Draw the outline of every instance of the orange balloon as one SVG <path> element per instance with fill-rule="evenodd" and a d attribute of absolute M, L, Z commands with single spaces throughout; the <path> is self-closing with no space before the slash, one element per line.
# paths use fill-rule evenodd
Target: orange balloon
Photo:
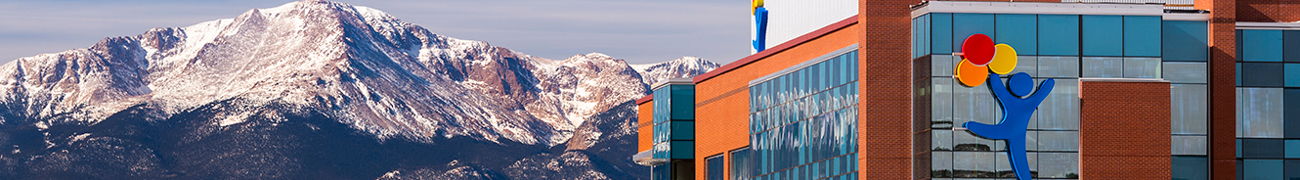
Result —
<path fill-rule="evenodd" d="M 957 66 L 955 72 L 955 78 L 962 84 L 971 87 L 982 85 L 988 77 L 989 73 L 987 67 L 983 66 L 979 66 L 972 63 L 967 59 L 963 59 Z"/>

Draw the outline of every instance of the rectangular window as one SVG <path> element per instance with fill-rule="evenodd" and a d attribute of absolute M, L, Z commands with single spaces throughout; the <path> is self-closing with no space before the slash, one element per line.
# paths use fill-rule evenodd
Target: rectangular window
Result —
<path fill-rule="evenodd" d="M 1121 56 L 1123 51 L 1123 20 L 1122 16 L 1104 15 L 1084 15 L 1082 18 L 1082 34 L 1083 56 Z"/>
<path fill-rule="evenodd" d="M 996 176 L 994 170 L 994 152 L 953 152 L 953 177 L 961 177 L 992 178 Z"/>
<path fill-rule="evenodd" d="M 1285 62 L 1300 62 L 1300 31 L 1294 30 L 1288 30 L 1283 32 L 1283 45 L 1284 51 L 1283 57 Z"/>
<path fill-rule="evenodd" d="M 1244 179 L 1283 179 L 1283 160 L 1268 160 L 1248 159 L 1242 160 L 1243 170 Z"/>
<path fill-rule="evenodd" d="M 962 44 L 967 37 L 976 34 L 983 34 L 988 36 L 991 38 L 995 38 L 995 18 L 993 14 L 957 14 L 953 14 L 952 45 L 952 51 L 960 51 Z"/>
<path fill-rule="evenodd" d="M 714 155 L 706 159 L 706 163 L 707 167 L 705 174 L 707 180 L 724 180 L 724 159 L 722 155 Z"/>
<path fill-rule="evenodd" d="M 933 13 L 931 18 L 932 22 L 931 35 L 931 46 L 932 54 L 950 54 L 954 52 L 953 48 L 953 15 L 945 13 Z"/>
<path fill-rule="evenodd" d="M 1300 64 L 1286 63 L 1284 66 L 1284 86 L 1289 87 L 1300 87 Z M 1299 49 L 1294 51 L 1300 51 Z"/>
<path fill-rule="evenodd" d="M 1080 34 L 1079 23 L 1079 15 L 1045 15 L 1038 15 L 1038 54 L 1050 56 L 1079 56 L 1079 38 Z"/>
<path fill-rule="evenodd" d="M 953 95 L 954 81 L 948 77 L 936 77 L 932 79 L 932 95 L 931 100 L 932 128 L 950 128 L 955 126 L 953 123 Z"/>
<path fill-rule="evenodd" d="M 1124 71 L 1124 60 L 1120 57 L 1082 57 L 1082 66 L 1083 68 L 1082 77 L 1084 77 L 1118 78 L 1123 77 Z"/>
<path fill-rule="evenodd" d="M 1285 160 L 1285 179 L 1289 180 L 1293 180 L 1300 179 L 1300 160 L 1296 160 L 1292 159 L 1294 160 Z"/>
<path fill-rule="evenodd" d="M 1285 137 L 1288 138 L 1300 138 L 1300 89 L 1285 89 L 1283 97 L 1284 97 L 1283 104 L 1284 113 Z"/>
<path fill-rule="evenodd" d="M 1079 160 L 1077 153 L 1039 153 L 1038 157 L 1039 161 L 1038 167 L 1039 169 L 1038 178 L 1079 178 L 1078 169 Z"/>
<path fill-rule="evenodd" d="M 1062 130 L 1078 130 L 1080 117 L 1080 101 L 1078 94 L 1078 79 L 1056 79 L 1056 85 L 1053 90 L 1053 94 L 1045 99 L 1039 107 L 1037 112 L 1039 123 L 1038 127 L 1041 129 Z M 1040 82 L 1035 84 L 1041 84 L 1041 79 Z"/>
<path fill-rule="evenodd" d="M 1163 71 L 1162 77 L 1172 83 L 1207 83 L 1207 64 L 1204 62 L 1165 62 L 1162 67 Z"/>
<path fill-rule="evenodd" d="M 1171 84 L 1172 88 L 1170 97 L 1171 101 L 1171 132 L 1174 134 L 1193 134 L 1202 135 L 1207 134 L 1208 106 L 1208 90 L 1207 85 L 1199 84 Z"/>
<path fill-rule="evenodd" d="M 1024 72 L 1032 77 L 1039 77 L 1038 70 L 1037 71 L 1038 65 L 1038 56 L 1018 56 L 1017 64 L 1014 71 L 1020 72 Z"/>
<path fill-rule="evenodd" d="M 1285 140 L 1285 158 L 1300 158 L 1300 140 L 1288 139 L 1290 140 Z"/>
<path fill-rule="evenodd" d="M 1241 137 L 1262 138 L 1283 138 L 1283 107 L 1279 106 L 1283 104 L 1283 90 L 1280 88 L 1241 88 L 1239 101 L 1242 101 L 1240 107 L 1239 115 L 1241 118 L 1238 131 L 1242 133 Z"/>
<path fill-rule="evenodd" d="M 1173 156 L 1171 164 L 1172 166 L 1172 179 L 1185 180 L 1208 180 L 1208 158 L 1204 156 Z"/>
<path fill-rule="evenodd" d="M 1240 66 L 1242 71 L 1241 74 L 1242 86 L 1257 87 L 1282 87 L 1285 81 L 1284 66 L 1282 63 L 1241 63 Z"/>
<path fill-rule="evenodd" d="M 953 152 L 947 152 L 937 151 L 932 153 L 931 170 L 931 176 L 935 178 L 947 178 L 954 177 L 953 174 L 954 173 L 953 168 Z"/>
<path fill-rule="evenodd" d="M 1192 135 L 1188 136 L 1180 135 L 1172 135 L 1171 138 L 1171 150 L 1173 155 L 1207 155 L 1207 137 L 1203 135 Z"/>
<path fill-rule="evenodd" d="M 950 77 L 954 75 L 955 66 L 953 66 L 953 55 L 931 55 L 931 68 L 932 76 L 943 76 Z"/>
<path fill-rule="evenodd" d="M 1003 43 L 1014 47 L 1018 55 L 1037 55 L 1037 15 L 1029 14 L 998 14 L 996 17 L 996 35 L 995 43 Z"/>
<path fill-rule="evenodd" d="M 1283 53 L 1283 34 L 1281 30 L 1240 30 L 1239 38 L 1241 38 L 1241 44 L 1239 45 L 1243 61 L 1268 62 L 1281 62 Z"/>
<path fill-rule="evenodd" d="M 1078 151 L 1079 137 L 1079 131 L 1038 131 L 1039 147 L 1039 151 Z"/>
<path fill-rule="evenodd" d="M 1162 29 L 1162 58 L 1167 61 L 1208 61 L 1208 31 L 1207 22 L 1203 21 L 1164 21 Z"/>
<path fill-rule="evenodd" d="M 1160 78 L 1161 72 L 1161 62 L 1160 58 L 1142 57 L 1125 57 L 1123 67 L 1123 76 L 1129 78 Z"/>
<path fill-rule="evenodd" d="M 1243 155 L 1244 158 L 1283 158 L 1285 154 L 1284 148 L 1285 146 L 1283 139 L 1242 139 Z"/>
<path fill-rule="evenodd" d="M 1123 37 L 1124 56 L 1161 57 L 1161 31 L 1161 20 L 1162 16 L 1123 16 Z"/>
<path fill-rule="evenodd" d="M 1039 76 L 1035 77 L 1046 77 L 1069 78 L 1079 77 L 1079 57 L 1067 57 L 1045 56 L 1038 56 L 1038 68 Z"/>

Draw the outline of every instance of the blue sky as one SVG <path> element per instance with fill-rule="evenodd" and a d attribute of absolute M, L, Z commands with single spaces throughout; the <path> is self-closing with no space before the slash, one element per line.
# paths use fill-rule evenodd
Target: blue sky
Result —
<path fill-rule="evenodd" d="M 576 54 L 600 52 L 635 63 L 647 63 L 671 60 L 683 56 L 695 56 L 721 63 L 726 63 L 749 55 L 749 1 L 739 0 L 706 1 L 688 0 L 480 0 L 416 1 L 381 0 L 375 1 L 339 0 L 353 5 L 366 6 L 384 11 L 405 21 L 424 26 L 435 33 L 463 39 L 480 40 L 535 56 L 553 59 L 563 59 Z M 232 18 L 250 9 L 275 7 L 291 1 L 219 0 L 213 1 L 164 1 L 156 0 L 98 1 L 24 1 L 0 0 L 0 49 L 0 62 L 6 63 L 17 58 L 89 47 L 105 37 L 137 35 L 152 27 L 181 27 L 215 19 Z"/>

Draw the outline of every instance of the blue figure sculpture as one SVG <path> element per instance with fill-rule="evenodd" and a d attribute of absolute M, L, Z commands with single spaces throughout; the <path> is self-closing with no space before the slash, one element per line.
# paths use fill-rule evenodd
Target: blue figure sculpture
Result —
<path fill-rule="evenodd" d="M 766 34 L 768 18 L 768 11 L 763 7 L 757 7 L 754 12 L 756 33 L 755 39 L 752 43 L 753 48 L 758 52 L 765 50 L 766 46 L 765 42 L 766 40 Z"/>
<path fill-rule="evenodd" d="M 1025 142 L 1026 132 L 1029 119 L 1036 109 L 1052 90 L 1054 86 L 1054 79 L 1046 79 L 1032 96 L 1028 94 L 1033 88 L 1033 80 L 1028 74 L 1021 72 L 1012 75 L 1008 81 L 1008 87 L 1003 87 L 1000 77 L 996 74 L 991 74 L 987 81 L 1003 112 L 1003 117 L 997 125 L 991 125 L 975 122 L 967 122 L 962 125 L 970 132 L 986 138 L 1005 141 L 1008 148 L 1008 154 L 1010 162 L 1018 179 L 1023 180 L 1028 180 L 1032 178 L 1027 165 Z"/>

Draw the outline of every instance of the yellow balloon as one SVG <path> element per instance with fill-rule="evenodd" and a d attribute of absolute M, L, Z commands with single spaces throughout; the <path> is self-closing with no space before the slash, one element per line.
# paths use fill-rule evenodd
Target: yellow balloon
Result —
<path fill-rule="evenodd" d="M 1013 71 L 1017 65 L 1018 59 L 1016 51 L 1010 46 L 1006 44 L 998 44 L 994 46 L 996 50 L 992 62 L 988 64 L 988 68 L 995 73 L 1000 74 L 1005 74 L 1009 73 Z"/>
<path fill-rule="evenodd" d="M 751 14 L 754 14 L 757 8 L 760 7 L 764 7 L 764 1 L 762 0 L 752 0 L 751 3 L 752 3 L 751 10 Z"/>

